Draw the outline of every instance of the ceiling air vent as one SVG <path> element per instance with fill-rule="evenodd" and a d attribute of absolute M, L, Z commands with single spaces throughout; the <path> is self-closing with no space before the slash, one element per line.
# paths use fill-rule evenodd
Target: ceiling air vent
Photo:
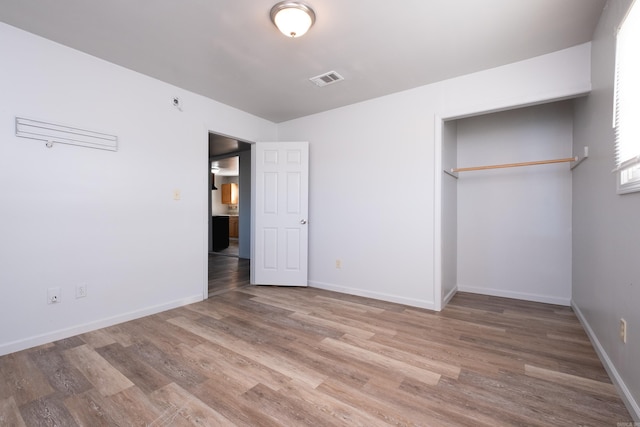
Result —
<path fill-rule="evenodd" d="M 345 79 L 335 71 L 331 71 L 311 78 L 309 80 L 318 86 L 323 87 L 327 85 L 335 83 Z"/>

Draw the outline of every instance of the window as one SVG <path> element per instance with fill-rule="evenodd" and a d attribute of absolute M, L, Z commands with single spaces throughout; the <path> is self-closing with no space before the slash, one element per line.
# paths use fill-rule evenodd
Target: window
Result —
<path fill-rule="evenodd" d="M 634 0 L 618 31 L 616 43 L 616 70 L 614 114 L 616 164 L 617 182 L 617 190 L 619 194 L 640 191 L 640 55 L 636 54 L 640 46 L 640 0 Z"/>

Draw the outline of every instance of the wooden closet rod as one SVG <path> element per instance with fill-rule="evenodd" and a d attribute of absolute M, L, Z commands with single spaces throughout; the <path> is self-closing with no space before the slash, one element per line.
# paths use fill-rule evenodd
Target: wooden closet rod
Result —
<path fill-rule="evenodd" d="M 528 166 L 537 165 L 558 163 L 571 162 L 577 161 L 579 157 L 571 157 L 569 158 L 553 159 L 549 160 L 535 161 L 494 165 L 481 166 L 460 168 L 455 168 L 451 169 L 451 172 L 460 172 L 473 171 L 495 169 Z"/>

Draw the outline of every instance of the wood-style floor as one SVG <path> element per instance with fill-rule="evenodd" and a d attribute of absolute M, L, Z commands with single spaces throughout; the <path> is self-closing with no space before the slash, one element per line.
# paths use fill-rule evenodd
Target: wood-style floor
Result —
<path fill-rule="evenodd" d="M 222 250 L 216 251 L 211 253 L 211 254 L 215 254 L 238 257 L 239 253 L 239 239 L 237 238 L 230 238 L 228 247 Z"/>
<path fill-rule="evenodd" d="M 235 289 L 241 288 L 249 285 L 250 279 L 250 260 L 217 253 L 210 253 L 208 259 L 208 293 L 209 297 Z"/>
<path fill-rule="evenodd" d="M 9 355 L 0 358 L 0 426 L 224 426 L 380 426 L 397 425 L 446 426 L 611 426 L 632 421 L 574 314 L 570 308 L 461 293 L 440 313 L 309 288 L 246 287 L 216 295 L 209 300 Z"/>

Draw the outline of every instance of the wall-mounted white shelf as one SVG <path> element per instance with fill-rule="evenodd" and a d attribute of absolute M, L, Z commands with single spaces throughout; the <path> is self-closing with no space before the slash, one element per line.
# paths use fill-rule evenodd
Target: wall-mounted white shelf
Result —
<path fill-rule="evenodd" d="M 116 136 L 94 131 L 35 120 L 26 118 L 16 117 L 15 121 L 16 131 L 16 136 L 26 138 L 44 141 L 49 149 L 54 143 L 58 143 L 112 151 L 117 151 L 118 147 L 118 138 Z"/>

